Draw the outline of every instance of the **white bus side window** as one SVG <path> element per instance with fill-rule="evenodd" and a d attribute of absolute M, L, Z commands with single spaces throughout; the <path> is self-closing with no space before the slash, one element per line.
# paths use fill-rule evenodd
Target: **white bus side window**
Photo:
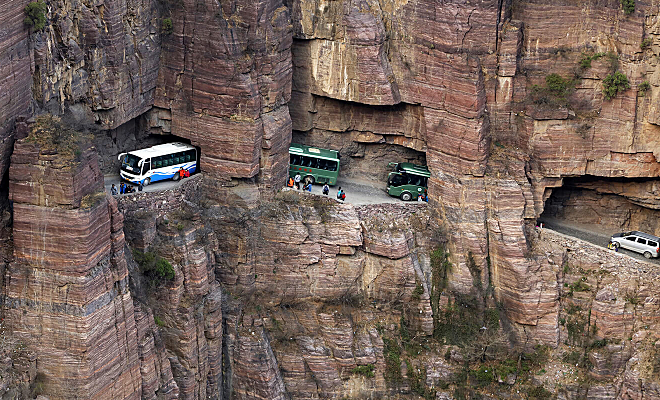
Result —
<path fill-rule="evenodd" d="M 162 157 L 159 156 L 152 159 L 154 164 L 154 168 L 158 168 L 162 167 Z"/>
<path fill-rule="evenodd" d="M 185 152 L 186 156 L 186 162 L 195 161 L 196 161 L 195 152 L 195 150 L 189 150 Z"/>

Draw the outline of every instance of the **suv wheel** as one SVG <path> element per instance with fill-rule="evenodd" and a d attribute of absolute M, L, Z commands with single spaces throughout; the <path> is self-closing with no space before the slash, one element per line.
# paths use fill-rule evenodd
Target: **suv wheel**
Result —
<path fill-rule="evenodd" d="M 645 253 L 643 254 L 645 258 L 650 259 L 652 258 L 652 254 L 650 252 L 646 251 L 647 252 L 643 252 Z"/>
<path fill-rule="evenodd" d="M 617 249 L 621 248 L 620 247 L 620 243 L 618 242 L 613 242 L 614 247 Z"/>

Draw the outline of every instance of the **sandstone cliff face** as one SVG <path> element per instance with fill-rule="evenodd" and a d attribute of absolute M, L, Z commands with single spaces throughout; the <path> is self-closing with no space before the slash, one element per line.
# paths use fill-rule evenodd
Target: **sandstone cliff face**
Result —
<path fill-rule="evenodd" d="M 190 139 L 193 144 L 203 147 L 201 167 L 222 179 L 255 177 L 259 172 L 260 181 L 267 187 L 278 187 L 283 184 L 288 166 L 288 145 L 290 141 L 290 119 L 287 105 L 290 95 L 291 54 L 291 31 L 288 9 L 279 0 L 268 0 L 246 3 L 235 2 L 219 3 L 210 1 L 200 2 L 185 0 L 179 3 L 173 3 L 168 11 L 173 23 L 173 33 L 164 38 L 158 88 L 151 120 L 154 128 Z"/>
<path fill-rule="evenodd" d="M 154 325 L 134 309 L 133 300 L 128 288 L 128 274 L 124 252 L 123 218 L 113 198 L 106 198 L 94 150 L 83 146 L 70 157 L 63 150 L 33 139 L 33 135 L 15 145 L 10 174 L 10 196 L 13 201 L 14 221 L 14 260 L 8 265 L 5 280 L 5 317 L 14 334 L 36 354 L 38 379 L 43 391 L 53 398 L 155 398 L 157 390 L 169 397 L 176 394 L 176 385 L 167 388 L 168 362 L 159 362 L 160 377 L 155 375 L 151 366 L 157 358 L 153 346 L 144 345 Z M 143 388 L 143 380 L 149 383 Z"/>
<path fill-rule="evenodd" d="M 434 275 L 429 260 L 439 223 L 448 224 L 449 248 L 454 265 L 446 290 L 453 295 L 476 294 L 478 286 L 491 287 L 510 324 L 509 336 L 519 343 L 545 343 L 563 351 L 568 310 L 591 311 L 602 338 L 620 341 L 589 352 L 589 376 L 603 383 L 588 390 L 575 384 L 559 394 L 564 397 L 634 398 L 657 391 L 655 372 L 647 373 L 654 343 L 653 328 L 639 328 L 656 317 L 652 305 L 637 313 L 639 304 L 654 304 L 652 279 L 624 304 L 613 292 L 635 286 L 607 261 L 606 276 L 591 282 L 598 273 L 570 276 L 558 259 L 572 259 L 572 268 L 599 271 L 602 264 L 581 253 L 575 260 L 556 246 L 536 246 L 530 225 L 556 198 L 561 203 L 606 212 L 613 228 L 641 228 L 657 232 L 655 188 L 658 171 L 657 5 L 639 0 L 632 15 L 623 13 L 620 2 L 512 2 L 346 1 L 164 2 L 110 0 L 95 4 L 49 1 L 48 28 L 30 36 L 22 25 L 22 2 L 10 1 L 0 7 L 0 171 L 6 170 L 15 133 L 20 138 L 33 105 L 58 112 L 66 109 L 111 129 L 143 114 L 153 133 L 175 133 L 202 147 L 202 168 L 216 179 L 195 190 L 166 196 L 160 204 L 144 195 L 121 205 L 127 216 L 127 236 L 133 249 L 156 250 L 175 265 L 176 277 L 153 294 L 132 261 L 133 288 L 129 290 L 120 216 L 112 201 L 94 197 L 101 180 L 92 152 L 81 152 L 80 168 L 68 170 L 54 154 L 26 141 L 17 146 L 12 161 L 11 187 L 14 204 L 14 257 L 5 274 L 7 317 L 27 344 L 46 343 L 37 355 L 37 367 L 56 396 L 153 396 L 262 398 L 356 396 L 371 392 L 384 397 L 414 390 L 414 373 L 394 387 L 385 382 L 386 337 L 396 333 L 400 316 L 423 337 L 435 331 L 430 301 Z M 266 201 L 287 175 L 287 144 L 293 140 L 339 150 L 345 157 L 345 174 L 383 180 L 387 161 L 426 162 L 432 173 L 428 188 L 436 215 L 412 216 L 404 209 L 361 209 L 284 194 Z M 455 349 L 440 347 L 411 364 L 425 371 L 428 386 L 440 383 L 455 372 L 441 360 L 458 361 Z M 632 86 L 609 101 L 603 98 L 603 78 L 616 68 L 627 75 Z M 563 98 L 542 88 L 550 72 L 571 80 Z M 584 276 L 594 290 L 566 299 L 564 283 L 576 285 Z M 374 364 L 377 374 L 368 380 L 352 370 Z M 173 33 L 162 32 L 162 18 L 172 18 Z M 44 354 L 57 354 L 66 362 L 39 361 Z M 75 369 L 73 385 L 63 386 L 63 379 Z M 596 177 L 586 182 L 569 181 L 584 174 Z M 444 294 L 438 303 L 449 306 L 453 298 Z M 597 218 L 569 212 L 595 224 Z M 592 56 L 591 67 L 581 65 L 585 56 Z M 542 235 L 540 240 L 571 246 Z M 376 303 L 373 310 L 355 298 Z M 642 97 L 641 82 L 651 84 Z M 190 216 L 172 211 L 194 209 Z M 574 194 L 564 201 L 560 190 Z"/>
<path fill-rule="evenodd" d="M 647 62 L 654 53 L 655 20 L 645 20 L 643 15 L 655 15 L 654 6 L 638 1 L 634 13 L 626 15 L 618 2 L 565 4 L 536 1 L 520 3 L 482 2 L 476 5 L 465 2 L 437 5 L 417 1 L 402 3 L 318 3 L 302 1 L 292 3 L 295 33 L 292 115 L 295 137 L 306 143 L 326 145 L 352 157 L 357 144 L 373 149 L 386 143 L 426 152 L 426 161 L 432 172 L 428 191 L 450 225 L 457 265 L 451 284 L 457 291 L 470 291 L 472 278 L 466 265 L 465 255 L 472 251 L 483 270 L 482 279 L 493 281 L 498 300 L 504 303 L 513 321 L 539 331 L 537 339 L 553 343 L 557 304 L 552 294 L 556 285 L 552 272 L 523 256 L 528 252 L 525 223 L 539 216 L 552 189 L 562 185 L 562 177 L 583 175 L 656 178 L 658 165 L 652 101 L 655 95 L 654 62 Z M 556 73 L 569 80 L 578 75 L 564 105 L 552 103 L 552 99 L 538 100 L 534 85 L 544 86 L 548 74 Z M 638 205 L 654 207 L 646 188 L 656 184 L 650 180 L 644 187 L 632 182 L 616 190 L 603 178 L 599 191 L 614 191 Z M 633 86 L 610 101 L 603 98 L 602 81 L 614 68 L 625 73 Z M 645 97 L 638 96 L 637 86 L 646 79 L 652 84 Z M 549 320 L 534 318 L 540 297 Z M 599 53 L 589 68 L 580 67 L 583 57 Z M 658 228 L 638 213 L 640 226 Z M 409 158 L 409 150 L 397 149 L 399 158 Z M 649 39 L 645 51 L 639 47 L 644 38 Z M 559 6 L 568 14 L 553 12 Z M 486 257 L 492 262 L 488 271 Z"/>
<path fill-rule="evenodd" d="M 128 218 L 127 235 L 132 245 L 171 261 L 176 272 L 174 279 L 154 288 L 140 269 L 131 272 L 135 290 L 158 318 L 164 343 L 181 398 L 289 398 L 328 397 L 370 392 L 384 394 L 388 392 L 382 373 L 384 369 L 383 341 L 375 326 L 378 322 L 390 327 L 404 312 L 411 328 L 425 335 L 431 334 L 434 328 L 429 301 L 431 271 L 428 251 L 437 241 L 431 233 L 429 213 L 424 204 L 405 207 L 390 205 L 387 215 L 378 207 L 357 208 L 329 199 L 288 191 L 254 209 L 214 205 L 208 201 L 208 178 L 187 182 L 184 189 L 164 192 L 122 198 L 120 206 Z M 356 366 L 377 365 L 376 380 L 362 381 L 351 372 Z M 378 304 L 376 309 L 360 307 L 369 303 Z"/>
<path fill-rule="evenodd" d="M 92 113 L 92 118 L 105 129 L 112 129 L 146 112 L 153 104 L 159 65 L 160 43 L 160 20 L 155 1 L 130 0 L 126 1 L 111 0 L 91 4 L 80 2 L 57 1 L 49 2 L 48 23 L 43 31 L 31 34 L 29 40 L 32 53 L 32 95 L 39 105 L 57 111 L 74 104 L 85 104 L 82 112 Z M 31 89 L 21 87 L 21 92 Z M 21 26 L 24 33 L 28 29 Z"/>

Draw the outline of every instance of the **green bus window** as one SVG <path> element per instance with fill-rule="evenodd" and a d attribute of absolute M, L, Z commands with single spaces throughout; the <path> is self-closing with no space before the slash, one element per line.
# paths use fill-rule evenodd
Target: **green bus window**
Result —
<path fill-rule="evenodd" d="M 330 162 L 329 163 L 329 170 L 332 171 L 337 171 L 338 163 L 333 161 L 332 161 Z"/>
<path fill-rule="evenodd" d="M 404 178 L 404 176 L 397 174 L 398 175 L 393 175 L 391 179 L 391 185 L 396 187 L 399 186 L 403 185 L 405 181 Z"/>

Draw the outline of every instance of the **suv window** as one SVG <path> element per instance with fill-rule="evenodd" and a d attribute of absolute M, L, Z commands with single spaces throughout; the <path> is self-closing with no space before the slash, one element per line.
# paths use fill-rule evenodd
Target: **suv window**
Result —
<path fill-rule="evenodd" d="M 648 244 L 649 246 L 656 247 L 658 246 L 658 243 L 650 240 L 649 239 Z"/>
<path fill-rule="evenodd" d="M 647 240 L 643 238 L 637 238 L 637 242 L 645 245 L 647 244 Z"/>
<path fill-rule="evenodd" d="M 624 239 L 629 241 L 633 241 L 633 242 L 635 241 L 635 237 L 633 236 L 628 236 L 630 237 L 625 237 Z"/>

